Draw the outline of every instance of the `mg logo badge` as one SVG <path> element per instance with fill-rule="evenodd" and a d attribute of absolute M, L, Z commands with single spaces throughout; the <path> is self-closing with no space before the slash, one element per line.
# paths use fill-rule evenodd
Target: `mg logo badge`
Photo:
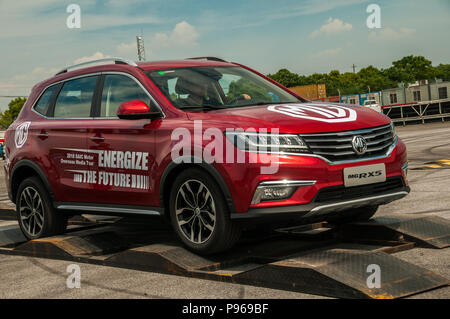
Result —
<path fill-rule="evenodd" d="M 330 123 L 338 123 L 355 121 L 357 117 L 357 114 L 355 110 L 351 108 L 339 105 L 331 104 L 330 105 L 324 104 L 303 103 L 301 104 L 289 104 L 273 105 L 268 107 L 269 111 L 277 112 L 295 118 L 300 118 Z"/>
<path fill-rule="evenodd" d="M 16 127 L 15 134 L 15 142 L 16 148 L 21 148 L 25 143 L 27 139 L 28 133 L 28 129 L 31 123 L 32 122 L 25 122 Z"/>
<path fill-rule="evenodd" d="M 358 135 L 356 136 L 354 136 L 352 140 L 352 145 L 354 152 L 358 155 L 363 155 L 367 150 L 367 143 L 365 139 L 362 136 Z"/>

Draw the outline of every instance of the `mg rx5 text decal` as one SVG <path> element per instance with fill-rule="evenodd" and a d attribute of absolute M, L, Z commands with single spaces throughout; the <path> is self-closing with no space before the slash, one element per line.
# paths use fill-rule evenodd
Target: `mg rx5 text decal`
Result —
<path fill-rule="evenodd" d="M 323 122 L 332 123 L 348 122 L 355 121 L 357 117 L 356 111 L 348 107 L 337 105 L 332 105 L 310 104 L 304 103 L 306 104 L 291 104 L 273 105 L 268 107 L 269 111 L 277 112 L 288 116 L 296 118 L 300 118 L 319 121 Z"/>

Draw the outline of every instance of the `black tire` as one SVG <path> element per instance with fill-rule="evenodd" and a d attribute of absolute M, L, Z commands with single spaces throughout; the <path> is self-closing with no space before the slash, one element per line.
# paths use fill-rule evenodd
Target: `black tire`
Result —
<path fill-rule="evenodd" d="M 355 222 L 360 222 L 367 221 L 373 217 L 376 213 L 378 209 L 378 206 L 367 206 L 340 212 L 333 216 L 326 218 L 327 222 L 337 225 L 341 225 L 350 223 Z"/>
<path fill-rule="evenodd" d="M 67 227 L 68 218 L 56 210 L 53 206 L 48 193 L 39 178 L 35 177 L 31 177 L 23 180 L 18 189 L 16 200 L 16 208 L 19 225 L 25 237 L 30 240 L 64 233 Z M 35 207 L 34 212 L 29 207 Z M 38 232 L 36 228 L 41 228 Z M 26 218 L 30 214 L 35 216 L 30 216 Z M 39 225 L 39 221 L 41 222 L 41 226 Z"/>
<path fill-rule="evenodd" d="M 181 173 L 176 179 L 171 190 L 169 207 L 171 223 L 178 237 L 188 249 L 198 254 L 207 255 L 224 251 L 232 247 L 240 239 L 241 229 L 230 218 L 229 210 L 224 197 L 220 188 L 210 175 L 198 168 L 189 168 Z M 189 228 L 192 235 L 195 231 L 194 241 L 189 238 Z M 186 195 L 192 205 L 189 205 L 182 194 Z M 192 223 L 179 224 L 191 219 Z M 211 218 L 214 209 L 215 213 L 215 220 Z M 203 204 L 203 208 L 197 210 L 190 207 L 200 208 Z M 211 227 L 212 222 L 214 225 L 211 231 L 207 226 Z M 175 213 L 177 208 L 179 209 L 179 214 Z M 196 199 L 193 197 L 194 191 L 196 195 Z M 186 206 L 183 210 L 180 208 Z M 209 191 L 210 196 L 207 195 Z"/>

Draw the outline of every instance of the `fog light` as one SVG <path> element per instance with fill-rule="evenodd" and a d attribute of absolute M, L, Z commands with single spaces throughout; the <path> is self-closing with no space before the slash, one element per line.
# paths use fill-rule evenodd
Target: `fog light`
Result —
<path fill-rule="evenodd" d="M 291 197 L 295 191 L 299 186 L 307 186 L 314 185 L 316 181 L 295 181 L 285 180 L 283 181 L 270 181 L 261 183 L 257 188 L 252 199 L 251 204 L 255 205 L 265 201 L 277 201 L 287 199 Z"/>

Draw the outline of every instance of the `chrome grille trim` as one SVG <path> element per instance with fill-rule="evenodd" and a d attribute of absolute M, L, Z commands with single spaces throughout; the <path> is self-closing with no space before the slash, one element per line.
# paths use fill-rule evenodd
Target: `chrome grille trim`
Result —
<path fill-rule="evenodd" d="M 325 158 L 332 163 L 347 161 L 357 161 L 368 160 L 374 157 L 384 157 L 389 156 L 397 142 L 393 137 L 390 125 L 360 130 L 346 131 L 329 133 L 309 134 L 300 134 L 300 136 L 305 142 L 313 154 L 321 156 Z M 361 156 L 357 155 L 353 150 L 352 141 L 353 137 L 358 135 L 364 137 L 367 142 L 367 150 L 365 154 Z"/>

